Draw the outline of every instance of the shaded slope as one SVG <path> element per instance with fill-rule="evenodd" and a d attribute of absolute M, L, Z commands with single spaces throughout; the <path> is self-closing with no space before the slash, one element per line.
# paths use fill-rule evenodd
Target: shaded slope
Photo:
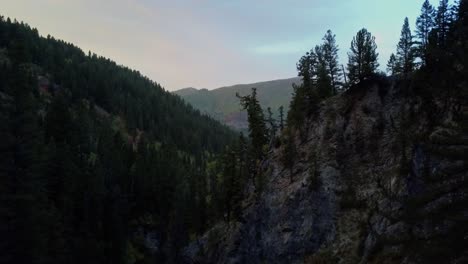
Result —
<path fill-rule="evenodd" d="M 85 52 L 73 45 L 49 36 L 45 38 L 40 36 L 37 30 L 26 25 L 0 16 L 0 129 L 1 142 L 0 147 L 0 233 L 3 239 L 0 243 L 0 263 L 178 263 L 179 251 L 188 241 L 189 235 L 203 231 L 217 219 L 217 200 L 207 188 L 209 179 L 206 165 L 236 137 L 232 130 L 194 109 L 179 97 L 170 93 L 138 72 L 117 64 L 109 59 Z"/>

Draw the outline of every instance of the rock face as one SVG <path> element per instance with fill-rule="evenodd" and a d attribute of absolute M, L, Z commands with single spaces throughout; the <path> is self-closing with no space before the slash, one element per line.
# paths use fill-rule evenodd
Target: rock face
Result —
<path fill-rule="evenodd" d="M 435 113 L 428 110 L 428 104 L 418 96 L 409 94 L 409 84 L 384 79 L 379 81 L 368 81 L 322 103 L 319 110 L 304 124 L 302 136 L 297 133 L 296 145 L 298 156 L 293 169 L 292 182 L 289 170 L 285 170 L 280 162 L 281 148 L 272 150 L 262 170 L 268 181 L 260 196 L 248 191 L 243 216 L 238 222 L 220 223 L 186 248 L 185 252 L 187 263 L 466 263 L 468 259 L 468 178 L 468 143 L 467 108 L 460 108 L 459 112 Z"/>

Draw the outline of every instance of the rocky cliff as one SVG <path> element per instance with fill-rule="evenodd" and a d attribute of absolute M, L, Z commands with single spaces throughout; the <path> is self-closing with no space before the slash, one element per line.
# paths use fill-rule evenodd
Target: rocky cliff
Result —
<path fill-rule="evenodd" d="M 280 161 L 282 146 L 272 150 L 262 169 L 267 181 L 264 191 L 258 195 L 250 190 L 244 202 L 243 215 L 239 221 L 219 224 L 187 247 L 185 251 L 187 263 L 466 263 L 468 259 L 468 178 L 468 142 L 467 107 L 459 106 L 450 110 L 441 111 L 437 101 L 423 99 L 409 82 L 382 79 L 364 82 L 342 94 L 331 98 L 322 103 L 318 111 L 308 119 L 295 141 L 298 157 L 292 171 L 284 169 Z"/>

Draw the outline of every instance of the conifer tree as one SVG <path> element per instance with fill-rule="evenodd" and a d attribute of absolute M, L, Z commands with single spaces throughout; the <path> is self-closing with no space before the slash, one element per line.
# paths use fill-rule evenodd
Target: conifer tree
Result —
<path fill-rule="evenodd" d="M 377 46 L 375 42 L 375 37 L 363 27 L 357 34 L 353 39 L 351 43 L 351 50 L 348 54 L 348 75 L 350 84 L 355 84 L 361 81 L 375 73 L 379 65 L 377 60 L 379 54 L 376 52 Z"/>
<path fill-rule="evenodd" d="M 405 18 L 403 26 L 401 31 L 401 35 L 400 40 L 397 46 L 397 51 L 396 58 L 398 67 L 396 68 L 398 73 L 406 75 L 414 70 L 414 62 L 416 55 L 415 50 L 413 46 L 413 39 L 409 25 L 408 18 Z"/>
<path fill-rule="evenodd" d="M 441 0 L 437 9 L 435 17 L 435 27 L 437 34 L 437 43 L 440 48 L 445 48 L 447 43 L 447 40 L 452 20 L 452 15 L 450 7 L 448 3 L 448 0 Z"/>
<path fill-rule="evenodd" d="M 0 263 L 90 263 L 161 262 L 144 253 L 145 260 L 129 260 L 127 254 L 137 246 L 128 235 L 135 232 L 133 223 L 161 231 L 161 248 L 173 248 L 176 253 L 184 243 L 189 233 L 202 232 L 210 224 L 222 218 L 217 214 L 208 215 L 205 211 L 224 201 L 218 193 L 206 189 L 222 186 L 216 183 L 211 188 L 205 177 L 205 162 L 202 155 L 216 156 L 235 136 L 230 130 L 189 107 L 180 99 L 163 90 L 159 85 L 134 71 L 91 53 L 88 57 L 79 48 L 51 37 L 44 38 L 25 24 L 0 17 L 0 133 L 2 139 L 0 146 L 0 190 L 3 197 L 0 202 L 0 232 L 4 241 L 0 241 Z M 188 128 L 187 133 L 179 129 L 181 125 Z M 246 159 L 244 155 L 242 168 L 246 168 Z M 233 172 L 239 173 L 240 165 Z M 143 135 L 135 131 L 145 131 Z"/>
<path fill-rule="evenodd" d="M 249 127 L 249 137 L 250 137 L 253 150 L 254 158 L 258 160 L 262 159 L 264 155 L 264 148 L 268 141 L 268 134 L 263 111 L 257 98 L 256 88 L 252 88 L 252 94 L 244 96 L 236 95 L 240 100 L 240 104 L 247 111 Z"/>
<path fill-rule="evenodd" d="M 283 131 L 284 127 L 284 107 L 282 106 L 280 106 L 278 110 L 279 112 L 279 117 L 280 121 L 279 119 L 280 123 L 279 125 L 280 127 L 280 134 Z"/>
<path fill-rule="evenodd" d="M 457 8 L 457 19 L 453 26 L 453 31 L 451 43 L 452 55 L 454 59 L 452 62 L 454 77 L 455 81 L 462 84 L 458 88 L 455 94 L 456 98 L 461 102 L 460 105 L 465 104 L 468 97 L 468 84 L 466 81 L 468 74 L 468 53 L 466 52 L 468 49 L 468 0 L 461 0 Z"/>
<path fill-rule="evenodd" d="M 421 9 L 421 15 L 417 18 L 416 25 L 416 36 L 418 40 L 418 46 L 417 50 L 419 58 L 420 58 L 423 65 L 426 65 L 427 47 L 431 30 L 433 29 L 435 24 L 434 19 L 435 11 L 433 7 L 430 3 L 429 0 L 425 0 Z"/>
<path fill-rule="evenodd" d="M 315 71 L 316 61 L 316 55 L 313 50 L 309 53 L 308 51 L 304 56 L 302 56 L 296 65 L 296 68 L 298 72 L 298 76 L 302 78 L 302 84 L 305 90 L 311 90 L 313 86 L 314 82 L 315 75 L 316 69 Z"/>
<path fill-rule="evenodd" d="M 428 71 L 445 71 L 444 75 L 449 74 L 450 65 L 453 63 L 453 58 L 451 58 L 450 43 L 451 42 L 449 34 L 453 25 L 453 21 L 455 18 L 453 7 L 449 6 L 448 0 L 440 0 L 439 5 L 435 13 L 434 22 L 434 26 L 429 35 L 428 44 L 426 48 L 425 65 L 429 68 Z M 450 89 L 446 83 L 442 84 L 438 84 L 439 88 L 446 87 L 443 89 Z"/>
<path fill-rule="evenodd" d="M 338 91 L 341 85 L 341 81 L 340 80 L 341 76 L 341 72 L 339 67 L 338 58 L 338 53 L 339 49 L 336 43 L 336 35 L 333 34 L 331 30 L 328 30 L 326 34 L 323 38 L 324 42 L 322 47 L 324 59 L 326 64 L 326 68 L 330 79 L 333 90 L 333 94 L 337 94 Z"/>
<path fill-rule="evenodd" d="M 4 246 L 0 242 L 0 249 L 2 249 L 2 261 L 13 263 L 36 263 L 48 256 L 47 243 L 48 226 L 52 227 L 54 223 L 49 224 L 46 193 L 45 188 L 47 179 L 41 169 L 42 158 L 41 157 L 43 145 L 37 111 L 37 101 L 33 94 L 35 76 L 30 71 L 26 65 L 15 64 L 8 81 L 8 102 L 4 102 L 3 95 L 0 99 L 2 104 L 0 115 L 4 122 L 0 131 L 3 137 L 0 147 L 0 154 L 2 158 L 0 170 L 2 197 L 0 201 L 0 219 L 1 231 L 5 231 L 2 235 L 8 244 Z M 8 230 L 3 230 L 5 225 Z"/>
<path fill-rule="evenodd" d="M 315 92 L 317 57 L 314 50 L 309 51 L 303 56 L 302 56 L 296 65 L 296 68 L 298 72 L 298 76 L 301 77 L 302 81 L 301 85 L 292 84 L 294 90 L 292 99 L 290 103 L 290 110 L 287 117 L 288 126 L 300 126 L 305 118 L 311 111 L 311 107 L 316 99 Z"/>
<path fill-rule="evenodd" d="M 398 71 L 400 66 L 399 66 L 398 62 L 394 53 L 392 53 L 389 60 L 387 64 L 387 72 L 391 75 L 395 75 Z"/>
<path fill-rule="evenodd" d="M 314 55 L 315 53 L 316 57 L 315 74 L 316 72 L 315 88 L 320 99 L 327 98 L 333 94 L 333 89 L 331 77 L 327 69 L 327 62 L 325 56 L 324 45 L 316 45 Z"/>
<path fill-rule="evenodd" d="M 303 83 L 299 85 L 293 84 L 293 88 L 294 92 L 290 104 L 290 108 L 287 114 L 287 127 L 291 127 L 302 128 L 303 123 L 307 116 L 311 115 L 317 108 L 318 103 L 319 99 L 318 93 L 315 85 L 308 89 L 307 90 Z"/>

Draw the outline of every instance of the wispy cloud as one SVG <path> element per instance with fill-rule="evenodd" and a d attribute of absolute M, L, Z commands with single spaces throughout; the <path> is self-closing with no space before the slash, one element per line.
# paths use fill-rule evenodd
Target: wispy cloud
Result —
<path fill-rule="evenodd" d="M 226 85 L 295 76 L 295 63 L 301 55 L 320 42 L 327 29 L 332 29 L 337 36 L 341 60 L 344 64 L 349 43 L 357 30 L 364 26 L 377 36 L 382 66 L 397 43 L 403 18 L 408 15 L 413 22 L 423 1 L 396 0 L 392 1 L 358 0 L 343 1 L 335 0 L 239 0 L 235 1 L 219 0 L 81 0 L 2 0 L 2 15 L 14 17 L 38 28 L 42 35 L 49 34 L 76 44 L 86 51 L 90 50 L 138 70 L 171 90 L 189 86 L 212 88 Z"/>

